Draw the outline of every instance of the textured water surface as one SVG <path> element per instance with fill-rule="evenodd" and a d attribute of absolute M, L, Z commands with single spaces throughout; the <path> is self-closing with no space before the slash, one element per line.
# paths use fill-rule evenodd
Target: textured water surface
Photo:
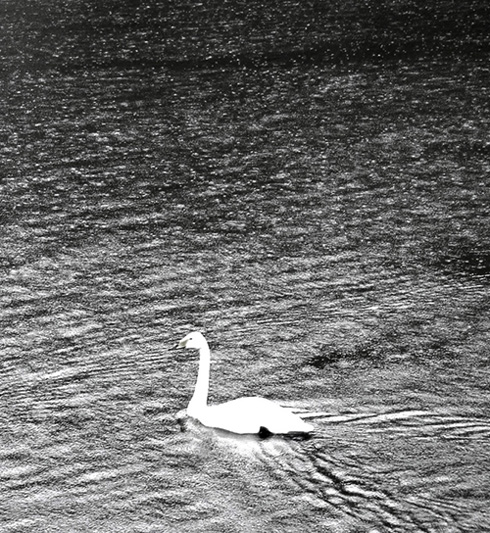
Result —
<path fill-rule="evenodd" d="M 477 532 L 489 530 L 489 251 L 489 76 L 484 3 L 467 2 L 457 18 L 453 2 L 433 2 L 430 8 L 402 2 L 371 5 L 285 2 L 283 8 L 235 2 L 228 12 L 201 3 L 193 10 L 173 3 L 3 3 L 0 147 L 0 519 L 2 532 L 320 531 L 345 532 Z M 197 374 L 197 353 L 170 349 L 193 328 L 205 332 L 212 350 L 210 402 L 219 402 L 246 395 L 265 395 L 304 414 L 317 428 L 310 439 L 239 437 L 202 427 L 184 414 Z"/>

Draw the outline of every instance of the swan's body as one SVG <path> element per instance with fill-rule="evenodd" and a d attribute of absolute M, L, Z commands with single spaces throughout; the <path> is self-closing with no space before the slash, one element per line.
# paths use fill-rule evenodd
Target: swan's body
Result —
<path fill-rule="evenodd" d="M 222 429 L 239 434 L 255 434 L 266 432 L 282 434 L 293 433 L 309 433 L 314 427 L 302 420 L 299 416 L 271 401 L 260 397 L 245 397 L 230 401 L 220 405 L 208 406 L 207 401 L 209 385 L 210 363 L 210 351 L 207 341 L 201 333 L 195 331 L 182 339 L 179 344 L 181 347 L 198 349 L 200 354 L 199 369 L 195 390 L 187 409 L 187 415 L 198 420 L 205 426 Z"/>

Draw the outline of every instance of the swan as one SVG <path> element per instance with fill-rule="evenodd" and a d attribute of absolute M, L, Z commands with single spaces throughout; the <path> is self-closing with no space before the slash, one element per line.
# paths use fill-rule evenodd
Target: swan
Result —
<path fill-rule="evenodd" d="M 187 415 L 198 420 L 205 426 L 224 430 L 238 434 L 257 434 L 261 435 L 278 434 L 302 434 L 310 433 L 314 428 L 294 413 L 265 398 L 257 397 L 245 397 L 226 402 L 222 404 L 210 406 L 207 405 L 210 369 L 210 349 L 204 336 L 199 332 L 192 332 L 179 341 L 179 347 L 198 350 L 200 355 L 197 381 L 195 387 L 194 393 L 187 407 Z"/>

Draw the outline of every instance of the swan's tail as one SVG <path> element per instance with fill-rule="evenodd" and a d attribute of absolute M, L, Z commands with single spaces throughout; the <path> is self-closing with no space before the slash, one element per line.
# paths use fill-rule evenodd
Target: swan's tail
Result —
<path fill-rule="evenodd" d="M 303 420 L 303 415 L 300 416 L 296 414 L 292 413 L 295 419 L 294 424 L 291 424 L 289 431 L 286 433 L 298 434 L 311 433 L 315 429 L 313 425 Z"/>

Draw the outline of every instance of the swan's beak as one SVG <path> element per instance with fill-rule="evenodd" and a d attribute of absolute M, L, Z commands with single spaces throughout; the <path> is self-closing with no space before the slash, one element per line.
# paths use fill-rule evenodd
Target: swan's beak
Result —
<path fill-rule="evenodd" d="M 184 348 L 186 347 L 187 339 L 185 339 L 185 338 L 181 340 L 176 344 L 170 347 L 169 349 L 173 351 L 173 350 L 177 350 L 184 347 Z"/>
<path fill-rule="evenodd" d="M 184 338 L 180 340 L 177 346 L 177 348 L 185 348 L 188 341 L 188 339 L 186 338 Z"/>

